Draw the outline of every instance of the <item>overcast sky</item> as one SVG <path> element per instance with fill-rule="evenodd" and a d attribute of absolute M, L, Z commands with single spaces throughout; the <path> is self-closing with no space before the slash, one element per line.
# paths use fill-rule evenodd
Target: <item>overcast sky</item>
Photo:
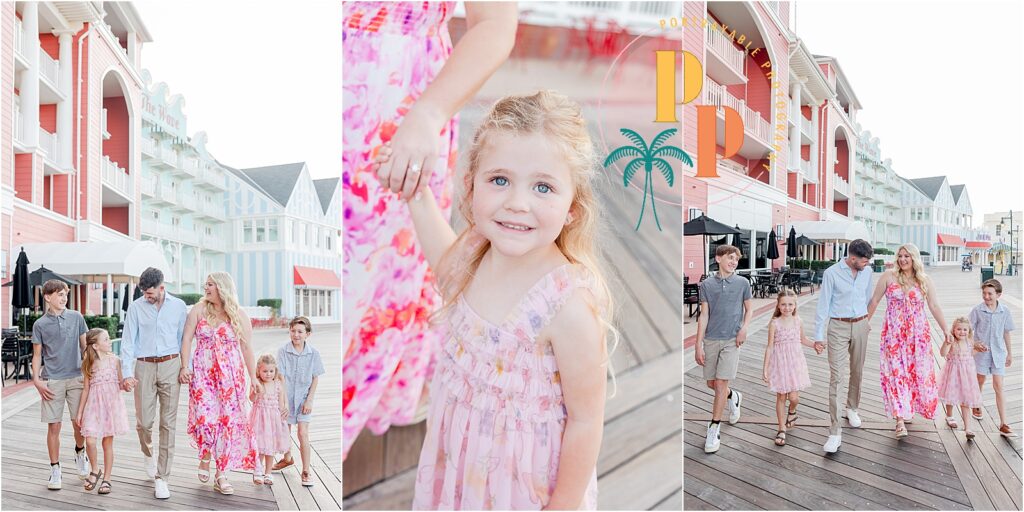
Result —
<path fill-rule="evenodd" d="M 879 138 L 882 158 L 891 158 L 894 170 L 906 178 L 946 175 L 951 184 L 965 184 L 973 207 L 975 225 L 981 225 L 983 214 L 1024 206 L 1024 189 L 1022 155 L 1022 62 L 1022 3 L 1016 2 L 925 3 L 921 2 L 799 2 L 796 9 L 796 32 L 814 54 L 836 56 L 864 109 L 857 115 L 861 126 Z"/>
<path fill-rule="evenodd" d="M 154 82 L 166 82 L 172 94 L 181 94 L 185 100 L 184 111 L 190 136 L 201 130 L 208 133 L 208 148 L 219 161 L 232 167 L 243 168 L 306 161 L 314 179 L 341 176 L 341 3 L 337 1 L 307 1 L 299 3 L 256 1 L 239 2 L 141 1 L 134 2 L 154 41 L 143 46 L 142 66 L 150 71 Z"/>

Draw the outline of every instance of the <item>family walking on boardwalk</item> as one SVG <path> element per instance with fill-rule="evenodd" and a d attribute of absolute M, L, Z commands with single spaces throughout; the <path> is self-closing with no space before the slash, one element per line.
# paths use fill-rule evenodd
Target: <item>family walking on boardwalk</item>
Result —
<path fill-rule="evenodd" d="M 837 453 L 842 443 L 843 412 L 851 428 L 862 426 L 858 412 L 870 322 L 884 296 L 887 305 L 880 335 L 880 384 L 887 418 L 895 419 L 895 438 L 900 439 L 909 436 L 906 426 L 916 414 L 932 420 L 940 402 L 944 407 L 946 425 L 953 430 L 959 428 L 952 409 L 959 406 L 967 440 L 975 438 L 970 421 L 982 419 L 981 389 L 990 375 L 995 393 L 1001 435 L 1013 435 L 1005 414 L 1002 379 L 1011 363 L 1011 332 L 1016 328 L 1009 310 L 999 300 L 1003 285 L 993 278 L 981 284 L 982 302 L 948 326 L 937 300 L 937 288 L 924 271 L 918 247 L 908 242 L 897 250 L 895 268 L 880 275 L 872 291 L 872 274 L 867 265 L 874 252 L 870 244 L 860 239 L 850 242 L 847 256 L 827 269 L 823 274 L 812 340 L 805 335 L 793 291 L 780 291 L 769 327 L 762 378 L 776 396 L 778 430 L 774 444 L 785 446 L 787 430 L 796 425 L 800 391 L 811 385 L 802 345 L 813 348 L 818 355 L 828 350 L 830 431 L 823 448 L 826 453 Z M 752 307 L 749 281 L 735 274 L 740 249 L 727 245 L 718 247 L 715 257 L 720 270 L 699 284 L 701 308 L 694 356 L 710 389 L 714 390 L 713 410 L 705 441 L 705 453 L 715 453 L 720 447 L 722 417 L 727 411 L 729 425 L 739 421 L 743 394 L 729 385 L 737 374 L 740 349 L 747 336 Z M 925 309 L 930 311 L 944 337 L 940 353 L 946 360 L 940 376 L 936 377 L 931 331 Z M 847 388 L 845 404 L 839 404 L 843 386 Z"/>
<path fill-rule="evenodd" d="M 180 386 L 187 383 L 189 396 L 187 432 L 199 455 L 198 480 L 210 482 L 210 465 L 214 465 L 213 487 L 223 495 L 235 492 L 225 473 L 230 470 L 253 470 L 253 484 L 272 484 L 271 472 L 291 465 L 289 430 L 297 423 L 303 464 L 302 485 L 310 485 L 308 428 L 317 379 L 324 371 L 318 351 L 305 342 L 312 329 L 308 318 L 297 317 L 290 322 L 290 340 L 276 353 L 253 357 L 251 321 L 238 304 L 233 278 L 225 272 L 212 272 L 205 281 L 203 297 L 190 311 L 182 300 L 166 292 L 161 271 L 151 267 L 142 273 L 137 284 L 144 295 L 132 303 L 126 314 L 119 357 L 113 353 L 111 341 L 106 329 L 87 329 L 81 313 L 66 309 L 68 287 L 62 280 L 48 280 L 42 288 L 47 311 L 33 326 L 33 380 L 41 398 L 42 421 L 48 424 L 47 443 L 51 469 L 47 487 L 55 491 L 63 486 L 58 445 L 66 402 L 75 432 L 76 471 L 86 490 L 108 495 L 112 490 L 113 437 L 128 433 L 129 427 L 122 392 L 134 392 L 137 430 L 145 473 L 154 480 L 155 498 L 170 498 L 168 485 L 174 452 Z M 159 445 L 155 445 L 152 428 L 159 418 Z M 103 446 L 103 465 L 97 460 L 97 442 Z M 273 458 L 282 453 L 285 457 L 274 466 Z"/>

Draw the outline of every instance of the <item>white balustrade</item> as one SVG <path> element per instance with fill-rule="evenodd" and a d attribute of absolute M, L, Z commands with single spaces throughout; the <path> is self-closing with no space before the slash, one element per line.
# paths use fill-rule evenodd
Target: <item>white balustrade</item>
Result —
<path fill-rule="evenodd" d="M 102 171 L 103 183 L 109 186 L 129 198 L 133 198 L 132 176 L 127 173 L 124 169 L 120 167 L 108 157 L 104 156 L 102 160 Z"/>
<path fill-rule="evenodd" d="M 735 110 L 741 115 L 745 129 L 766 144 L 770 144 L 771 140 L 770 134 L 771 130 L 770 124 L 762 118 L 760 113 L 747 106 L 744 100 L 740 100 L 728 92 L 726 87 L 706 77 L 703 89 L 704 99 L 704 105 L 727 106 Z"/>
<path fill-rule="evenodd" d="M 54 86 L 58 86 L 59 69 L 59 65 L 57 61 L 52 58 L 41 47 L 39 50 L 39 58 L 40 74 L 50 82 Z"/>
<path fill-rule="evenodd" d="M 722 30 L 719 26 L 715 24 L 709 19 L 706 27 L 707 41 L 708 47 L 727 63 L 730 67 L 740 75 L 744 75 L 744 69 L 743 62 L 745 53 L 734 46 L 732 41 Z"/>
<path fill-rule="evenodd" d="M 39 145 L 45 154 L 51 161 L 56 162 L 59 156 L 58 151 L 58 135 L 48 132 L 42 128 L 39 128 Z"/>

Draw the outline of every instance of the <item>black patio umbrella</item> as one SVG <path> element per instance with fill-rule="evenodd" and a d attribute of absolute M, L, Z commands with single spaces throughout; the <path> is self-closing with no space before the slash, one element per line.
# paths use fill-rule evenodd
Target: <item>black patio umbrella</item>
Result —
<path fill-rule="evenodd" d="M 133 301 L 143 296 L 143 291 L 136 284 L 132 298 Z"/>
<path fill-rule="evenodd" d="M 739 248 L 742 252 L 742 244 L 743 244 L 740 233 L 740 229 L 737 223 L 734 229 L 738 232 L 731 236 L 731 240 L 730 245 Z"/>
<path fill-rule="evenodd" d="M 24 332 L 27 327 L 25 323 L 27 319 L 26 315 L 21 314 L 23 309 L 33 307 L 33 301 L 30 293 L 29 274 L 28 269 L 29 261 L 23 248 L 22 248 L 17 259 L 14 273 L 12 281 L 13 285 L 12 296 L 12 309 L 17 310 L 22 320 L 22 331 Z"/>
<path fill-rule="evenodd" d="M 34 271 L 29 274 L 29 284 L 32 286 L 42 286 L 47 281 L 54 279 L 62 281 L 71 286 L 84 284 L 83 283 L 72 278 L 67 277 L 52 271 L 44 266 L 41 266 L 40 268 Z"/>
<path fill-rule="evenodd" d="M 707 235 L 722 235 L 739 234 L 738 230 L 721 223 L 710 218 L 705 215 L 702 215 L 684 224 L 684 236 L 692 236 L 701 235 L 705 245 Z M 704 266 L 705 268 L 707 263 L 705 258 Z"/>
<path fill-rule="evenodd" d="M 126 282 L 124 290 L 122 294 L 122 311 L 127 311 L 129 304 L 129 291 L 131 284 Z"/>
<path fill-rule="evenodd" d="M 777 240 L 773 229 L 769 234 L 767 246 L 767 250 L 766 257 L 771 260 L 778 259 L 780 256 L 777 245 Z"/>
<path fill-rule="evenodd" d="M 811 246 L 818 245 L 820 242 L 807 237 L 804 235 L 800 235 L 797 239 L 797 245 L 804 246 Z"/>
<path fill-rule="evenodd" d="M 795 227 L 792 227 L 787 238 L 786 246 L 787 244 L 786 253 L 787 258 L 797 258 L 799 255 L 797 247 L 797 237 Z"/>

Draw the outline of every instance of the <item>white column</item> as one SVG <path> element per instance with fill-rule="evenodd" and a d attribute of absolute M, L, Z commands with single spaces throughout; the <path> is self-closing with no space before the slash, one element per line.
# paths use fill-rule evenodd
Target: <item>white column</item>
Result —
<path fill-rule="evenodd" d="M 38 147 L 39 138 L 39 47 L 38 2 L 24 2 L 22 17 L 23 30 L 25 35 L 23 39 L 23 55 L 28 62 L 28 69 L 23 72 L 18 87 L 20 95 L 20 102 L 23 126 L 23 143 L 30 148 Z"/>
<path fill-rule="evenodd" d="M 801 80 L 795 79 L 791 84 L 792 119 L 794 121 L 789 130 L 790 148 L 789 168 L 800 170 L 800 153 L 801 139 L 800 132 L 802 117 L 800 112 L 801 102 Z"/>
<path fill-rule="evenodd" d="M 114 291 L 113 286 L 112 275 L 107 273 L 106 280 L 106 292 L 107 298 L 103 314 L 106 315 L 112 315 L 114 310 L 113 309 L 113 303 L 114 299 L 113 294 Z"/>
<path fill-rule="evenodd" d="M 60 154 L 55 158 L 63 168 L 71 167 L 73 145 L 72 136 L 72 106 L 73 100 L 72 53 L 71 46 L 73 33 L 69 31 L 55 32 L 59 39 L 59 74 L 58 85 L 60 92 L 64 95 L 64 99 L 58 103 L 56 115 L 58 140 L 60 146 L 58 150 Z"/>

